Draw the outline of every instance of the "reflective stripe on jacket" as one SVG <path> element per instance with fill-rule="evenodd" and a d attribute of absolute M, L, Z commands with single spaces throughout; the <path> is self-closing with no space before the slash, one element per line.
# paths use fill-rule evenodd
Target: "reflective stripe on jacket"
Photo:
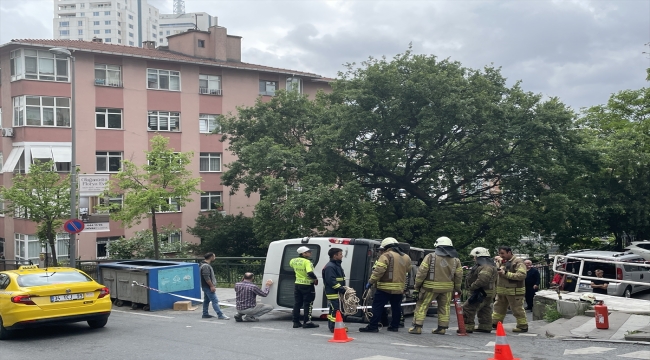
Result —
<path fill-rule="evenodd" d="M 508 295 L 525 295 L 525 279 L 527 274 L 526 267 L 523 260 L 520 258 L 513 256 L 507 263 L 497 264 L 498 269 L 503 269 L 506 273 L 498 275 L 497 286 L 497 294 Z"/>
<path fill-rule="evenodd" d="M 308 273 L 313 272 L 313 265 L 310 260 L 302 257 L 298 257 L 291 260 L 289 265 L 294 269 L 295 275 L 296 277 L 295 284 L 310 285 L 314 282 L 309 276 Z"/>
<path fill-rule="evenodd" d="M 345 274 L 343 269 L 341 266 L 341 261 L 330 260 L 325 266 L 322 271 L 322 276 L 324 285 L 324 289 L 327 299 L 332 300 L 338 298 L 338 290 L 341 286 L 345 286 Z"/>
<path fill-rule="evenodd" d="M 369 281 L 372 284 L 377 284 L 377 289 L 393 294 L 399 294 L 403 293 L 406 280 L 406 275 L 410 269 L 411 265 L 411 259 L 407 254 L 401 255 L 392 249 L 388 249 L 385 253 L 380 256 L 377 262 Z"/>
<path fill-rule="evenodd" d="M 460 259 L 447 256 L 442 256 L 431 253 L 425 256 L 418 270 L 415 282 L 415 289 L 421 289 L 430 290 L 438 292 L 450 292 L 461 287 L 463 273 Z"/>
<path fill-rule="evenodd" d="M 490 265 L 478 265 L 478 264 L 471 268 L 466 278 L 466 285 L 469 293 L 482 288 L 489 297 L 493 297 L 495 293 L 496 283 L 498 275 L 496 266 Z"/>

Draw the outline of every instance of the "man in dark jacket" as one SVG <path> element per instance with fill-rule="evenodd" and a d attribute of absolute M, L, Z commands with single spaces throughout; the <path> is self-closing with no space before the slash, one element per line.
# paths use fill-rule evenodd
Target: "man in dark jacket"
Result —
<path fill-rule="evenodd" d="M 526 266 L 527 271 L 527 275 L 525 281 L 525 290 L 526 306 L 526 310 L 531 311 L 533 310 L 533 301 L 535 294 L 539 289 L 540 281 L 540 274 L 538 270 L 532 266 L 532 260 L 525 260 L 524 262 Z"/>
<path fill-rule="evenodd" d="M 343 294 L 346 290 L 345 283 L 345 274 L 343 269 L 341 266 L 343 255 L 342 249 L 338 248 L 331 248 L 328 253 L 330 260 L 324 267 L 322 271 L 322 276 L 324 284 L 324 289 L 328 302 L 329 311 L 328 320 L 328 325 L 330 332 L 334 332 L 336 317 L 336 311 L 340 310 L 339 294 Z"/>

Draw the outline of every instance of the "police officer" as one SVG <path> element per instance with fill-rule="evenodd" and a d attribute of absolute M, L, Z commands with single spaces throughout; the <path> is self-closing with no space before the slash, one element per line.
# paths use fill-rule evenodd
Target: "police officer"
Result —
<path fill-rule="evenodd" d="M 338 248 L 331 248 L 328 253 L 330 260 L 324 267 L 322 271 L 322 276 L 324 285 L 324 289 L 328 302 L 329 311 L 328 320 L 328 325 L 330 332 L 334 332 L 336 317 L 336 311 L 340 310 L 339 294 L 343 294 L 346 292 L 345 281 L 345 274 L 343 269 L 341 266 L 343 255 L 342 249 Z"/>
<path fill-rule="evenodd" d="M 384 311 L 384 306 L 390 302 L 392 314 L 391 324 L 387 329 L 397 333 L 401 314 L 401 305 L 407 273 L 410 269 L 411 263 L 411 258 L 399 248 L 397 240 L 389 236 L 382 241 L 381 246 L 385 250 L 378 260 L 369 281 L 366 285 L 366 290 L 376 283 L 376 290 L 373 301 L 372 308 L 372 317 L 366 327 L 358 329 L 361 332 L 378 332 L 378 325 Z"/>
<path fill-rule="evenodd" d="M 488 249 L 481 247 L 477 247 L 470 251 L 470 255 L 474 257 L 475 264 L 470 270 L 466 278 L 466 287 L 470 294 L 469 298 L 463 305 L 464 322 L 467 333 L 477 332 L 490 333 L 492 329 L 491 321 L 492 305 L 494 301 L 497 276 L 497 270 L 494 261 L 490 256 Z M 479 324 L 476 328 L 474 319 L 477 314 Z"/>
<path fill-rule="evenodd" d="M 448 237 L 439 237 L 435 243 L 435 251 L 426 255 L 419 268 L 415 281 L 415 290 L 419 293 L 413 320 L 413 327 L 409 329 L 409 334 L 421 334 L 423 323 L 432 299 L 437 300 L 438 308 L 438 327 L 431 332 L 434 334 L 444 335 L 449 326 L 450 310 L 449 306 L 452 295 L 452 291 L 460 291 L 463 273 L 461 263 L 451 241 Z"/>
<path fill-rule="evenodd" d="M 309 258 L 312 252 L 307 246 L 302 246 L 297 249 L 299 256 L 291 260 L 289 265 L 294 269 L 296 279 L 294 289 L 293 325 L 293 328 L 316 328 L 320 326 L 311 322 L 311 315 L 313 306 L 313 302 L 315 298 L 315 285 L 319 284 L 316 276 L 313 271 L 313 265 Z M 300 311 L 303 307 L 304 315 L 304 324 L 300 320 Z"/>
<path fill-rule="evenodd" d="M 497 265 L 498 276 L 496 293 L 497 295 L 492 316 L 492 322 L 493 328 L 496 328 L 498 322 L 503 321 L 506 315 L 507 308 L 510 307 L 513 315 L 516 319 L 517 324 L 512 332 L 523 333 L 528 331 L 528 326 L 524 307 L 526 268 L 523 259 L 514 256 L 510 247 L 506 246 L 502 246 L 498 248 L 501 263 Z"/>

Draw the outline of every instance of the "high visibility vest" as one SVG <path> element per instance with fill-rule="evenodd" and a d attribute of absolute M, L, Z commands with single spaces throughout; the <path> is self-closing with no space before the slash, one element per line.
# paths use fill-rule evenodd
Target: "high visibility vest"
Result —
<path fill-rule="evenodd" d="M 313 265 L 310 260 L 302 257 L 298 257 L 291 260 L 289 265 L 293 268 L 296 278 L 295 283 L 303 285 L 311 285 L 314 280 L 307 275 L 309 272 L 313 272 Z"/>

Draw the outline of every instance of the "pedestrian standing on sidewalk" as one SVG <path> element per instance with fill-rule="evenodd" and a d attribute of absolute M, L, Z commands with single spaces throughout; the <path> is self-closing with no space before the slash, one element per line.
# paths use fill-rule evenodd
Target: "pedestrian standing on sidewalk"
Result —
<path fill-rule="evenodd" d="M 534 268 L 531 260 L 525 260 L 524 262 L 526 266 L 527 274 L 525 282 L 525 286 L 526 310 L 533 311 L 533 300 L 536 292 L 538 291 L 540 283 L 540 274 L 538 270 Z"/>
<path fill-rule="evenodd" d="M 593 290 L 593 294 L 594 293 L 604 294 L 607 295 L 608 282 L 604 280 L 603 275 L 604 275 L 604 271 L 600 269 L 596 269 L 598 270 L 595 270 L 595 274 L 598 279 L 599 280 L 592 280 L 590 284 Z"/>
<path fill-rule="evenodd" d="M 218 300 L 216 293 L 216 283 L 217 283 L 213 268 L 210 264 L 215 258 L 215 253 L 209 252 L 204 255 L 205 260 L 201 262 L 200 266 L 201 282 L 201 286 L 204 294 L 203 311 L 202 318 L 212 318 L 215 316 L 208 314 L 210 301 L 211 302 L 215 312 L 216 312 L 219 320 L 229 320 L 230 318 L 224 314 L 219 307 Z"/>
<path fill-rule="evenodd" d="M 256 301 L 256 296 L 266 297 L 269 293 L 270 287 L 274 282 L 270 279 L 266 281 L 265 286 L 263 290 L 254 284 L 254 274 L 249 272 L 244 274 L 242 281 L 235 284 L 236 300 L 236 305 L 237 313 L 234 317 L 237 322 L 247 321 L 248 322 L 257 322 L 259 317 L 273 310 L 273 306 L 266 304 L 258 304 Z"/>

